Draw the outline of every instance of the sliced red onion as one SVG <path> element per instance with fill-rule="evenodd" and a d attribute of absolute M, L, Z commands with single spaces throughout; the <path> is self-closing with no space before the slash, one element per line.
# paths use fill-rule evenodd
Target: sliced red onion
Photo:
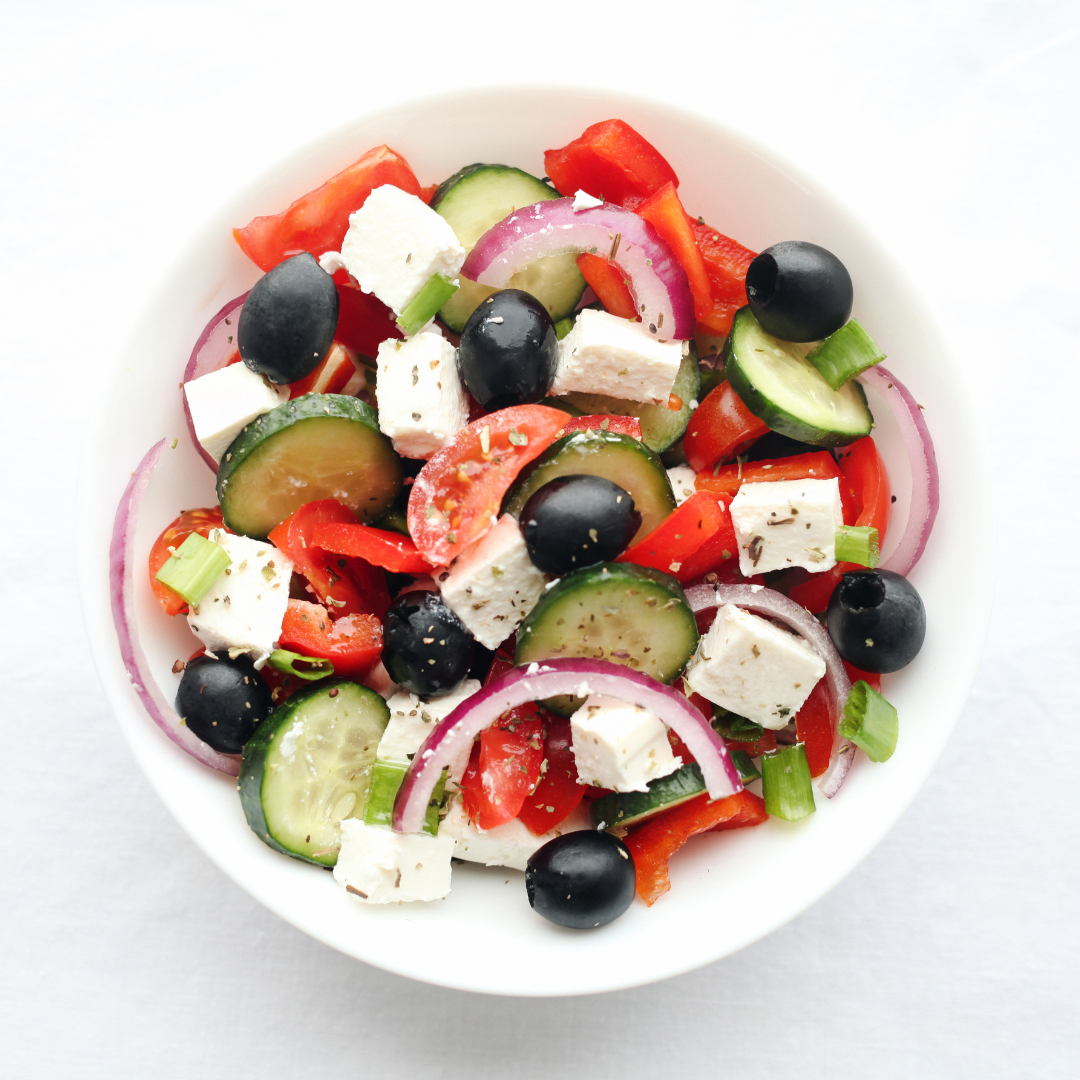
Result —
<path fill-rule="evenodd" d="M 430 798 L 443 769 L 467 756 L 475 737 L 506 711 L 522 704 L 564 694 L 582 697 L 592 694 L 607 695 L 648 708 L 681 738 L 698 762 L 707 789 L 712 799 L 724 798 L 741 790 L 742 785 L 723 742 L 702 714 L 683 695 L 645 675 L 609 661 L 580 659 L 552 659 L 511 670 L 471 696 L 434 727 L 414 757 L 401 786 L 394 810 L 393 828 L 401 832 L 418 832 L 422 829 Z"/>
<path fill-rule="evenodd" d="M 686 273 L 667 244 L 647 221 L 632 212 L 610 204 L 574 212 L 572 198 L 543 201 L 516 211 L 489 229 L 476 243 L 463 264 L 461 275 L 490 287 L 504 288 L 514 274 L 541 257 L 571 252 L 591 252 L 610 258 L 625 274 L 645 328 L 662 340 L 692 338 L 696 326 L 693 300 Z"/>
<path fill-rule="evenodd" d="M 808 610 L 777 591 L 762 586 L 742 585 L 703 585 L 686 590 L 687 599 L 694 613 L 706 611 L 730 604 L 779 620 L 802 636 L 826 664 L 826 685 L 830 699 L 830 714 L 834 735 L 834 744 L 829 766 L 819 783 L 819 789 L 830 799 L 838 791 L 850 766 L 854 747 L 839 735 L 840 718 L 852 686 L 842 661 L 827 632 Z"/>
<path fill-rule="evenodd" d="M 134 596 L 136 564 L 140 562 L 135 555 L 134 546 L 139 510 L 151 476 L 166 445 L 163 439 L 147 453 L 131 477 L 117 508 L 110 546 L 110 588 L 112 612 L 122 658 L 134 688 L 150 716 L 175 743 L 204 764 L 232 776 L 239 775 L 240 757 L 220 754 L 195 736 L 165 699 L 150 670 L 148 662 L 138 638 Z"/>
<path fill-rule="evenodd" d="M 934 446 L 921 409 L 908 389 L 886 369 L 879 365 L 862 372 L 860 380 L 880 393 L 889 405 L 900 427 L 908 457 L 912 480 L 912 492 L 906 528 L 896 549 L 879 566 L 906 576 L 919 560 L 925 548 L 939 509 L 939 477 Z"/>
<path fill-rule="evenodd" d="M 245 293 L 229 302 L 209 321 L 196 342 L 184 372 L 183 383 L 188 382 L 222 368 L 236 348 L 235 341 L 240 309 L 249 293 Z M 219 465 L 197 440 L 185 393 L 183 397 L 185 417 L 190 437 L 200 456 L 216 474 Z"/>

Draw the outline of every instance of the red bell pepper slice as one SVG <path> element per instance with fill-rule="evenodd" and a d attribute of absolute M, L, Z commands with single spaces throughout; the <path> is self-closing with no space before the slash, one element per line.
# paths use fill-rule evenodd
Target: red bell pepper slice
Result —
<path fill-rule="evenodd" d="M 639 317 L 623 271 L 612 261 L 602 256 L 590 253 L 583 253 L 577 257 L 577 265 L 587 283 L 592 289 L 609 314 L 636 321 Z"/>
<path fill-rule="evenodd" d="M 179 594 L 156 579 L 155 575 L 190 534 L 195 532 L 207 539 L 212 529 L 219 528 L 227 532 L 219 507 L 185 510 L 162 532 L 153 545 L 149 557 L 149 576 L 152 593 L 169 616 L 186 613 L 188 609 L 187 603 Z"/>
<path fill-rule="evenodd" d="M 356 363 L 346 349 L 336 341 L 319 366 L 306 377 L 290 385 L 290 399 L 295 399 L 311 393 L 337 394 L 342 392 L 357 373 Z"/>
<path fill-rule="evenodd" d="M 362 680 L 379 660 L 382 649 L 382 626 L 379 618 L 370 614 L 360 613 L 342 616 L 332 620 L 324 606 L 290 598 L 283 622 L 279 641 L 280 647 L 307 656 L 329 659 L 334 665 L 335 675 Z"/>
<path fill-rule="evenodd" d="M 566 196 L 572 196 L 580 189 L 607 202 L 621 205 L 628 195 L 648 197 L 668 182 L 678 186 L 678 176 L 660 153 L 637 132 L 622 120 L 612 119 L 592 125 L 579 137 L 561 149 L 546 151 L 544 156 L 545 172 L 559 192 Z"/>
<path fill-rule="evenodd" d="M 295 571 L 305 577 L 319 600 L 333 612 L 335 618 L 362 613 L 370 613 L 382 618 L 391 603 L 383 571 L 362 560 L 331 554 L 315 546 L 313 539 L 314 530 L 320 525 L 331 523 L 359 524 L 355 514 L 336 500 L 328 499 L 305 504 L 271 531 L 268 538 L 293 561 Z"/>
<path fill-rule="evenodd" d="M 474 747 L 461 783 L 463 804 L 471 822 L 481 829 L 491 829 L 518 816 L 527 797 L 539 781 L 543 752 L 543 723 L 538 715 L 529 718 L 503 717 L 482 733 Z"/>
<path fill-rule="evenodd" d="M 871 688 L 880 693 L 881 689 L 881 674 L 866 672 L 856 668 L 846 661 L 842 661 L 851 682 L 861 681 L 865 681 Z"/>
<path fill-rule="evenodd" d="M 583 799 L 586 787 L 579 783 L 575 757 L 572 748 L 570 720 L 548 714 L 544 714 L 543 761 L 541 774 L 535 789 L 525 798 L 518 817 L 534 835 L 541 835 L 561 824 Z"/>
<path fill-rule="evenodd" d="M 706 395 L 691 416 L 682 442 L 689 466 L 697 472 L 732 459 L 756 440 L 769 432 L 768 426 L 748 410 L 726 380 Z"/>
<path fill-rule="evenodd" d="M 698 575 L 694 570 L 693 556 L 718 533 L 731 528 L 730 518 L 725 505 L 709 492 L 696 492 L 671 514 L 653 531 L 615 560 L 653 568 L 673 575 L 682 583 Z M 729 546 L 735 551 L 733 529 Z"/>
<path fill-rule="evenodd" d="M 828 695 L 823 681 L 819 681 L 795 716 L 797 738 L 804 744 L 811 777 L 816 777 L 825 772 L 829 765 L 835 739 L 835 734 Z"/>
<path fill-rule="evenodd" d="M 693 836 L 706 831 L 721 831 L 761 824 L 767 817 L 763 799 L 744 790 L 732 796 L 711 802 L 706 793 L 651 818 L 630 832 L 624 840 L 634 860 L 637 895 L 649 906 L 670 889 L 668 859 Z"/>
<path fill-rule="evenodd" d="M 286 257 L 302 252 L 309 252 L 317 257 L 327 251 L 339 251 L 348 227 L 349 215 L 361 207 L 372 190 L 383 185 L 394 185 L 418 197 L 421 190 L 417 179 L 404 159 L 385 145 L 370 150 L 357 161 L 319 187 L 297 199 L 282 213 L 254 218 L 246 227 L 232 230 L 234 237 L 244 253 L 264 271 L 269 271 Z"/>
<path fill-rule="evenodd" d="M 597 414 L 573 418 L 566 423 L 563 429 L 563 433 L 586 430 L 603 430 L 632 437 L 638 441 L 642 441 L 642 434 L 640 420 L 635 417 L 612 415 L 601 415 Z"/>
<path fill-rule="evenodd" d="M 310 542 L 317 548 L 335 554 L 362 558 L 372 565 L 392 572 L 417 575 L 430 573 L 432 566 L 417 550 L 411 539 L 396 532 L 375 528 L 359 523 L 342 523 L 319 524 L 313 529 Z"/>
<path fill-rule="evenodd" d="M 359 355 L 373 359 L 377 356 L 378 346 L 383 341 L 404 336 L 397 326 L 395 314 L 373 295 L 362 291 L 352 280 L 344 269 L 335 273 L 334 278 L 339 297 L 339 313 L 335 340 Z"/>
<path fill-rule="evenodd" d="M 745 280 L 748 267 L 757 254 L 699 220 L 691 220 L 690 226 L 703 259 L 710 285 L 710 303 L 707 311 L 697 311 L 699 327 L 714 334 L 725 335 L 730 332 L 735 311 L 747 304 Z"/>

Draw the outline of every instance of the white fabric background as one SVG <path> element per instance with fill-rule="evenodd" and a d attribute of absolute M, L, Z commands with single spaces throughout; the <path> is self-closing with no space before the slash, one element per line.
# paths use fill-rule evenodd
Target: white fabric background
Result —
<path fill-rule="evenodd" d="M 1076 656 L 1080 295 L 1077 252 L 1080 13 L 1069 0 L 910 0 L 608 5 L 453 3 L 35 2 L 0 1 L 0 335 L 3 418 L 0 837 L 0 1074 L 15 1077 L 202 1078 L 605 1076 L 1054 1078 L 1079 1075 Z M 159 804 L 124 746 L 93 675 L 77 606 L 71 511 L 89 388 L 111 367 L 117 343 L 158 273 L 221 198 L 297 144 L 367 108 L 461 84 L 519 80 L 592 82 L 660 95 L 744 127 L 817 173 L 872 223 L 925 284 L 945 322 L 986 424 L 1001 526 L 997 603 L 984 663 L 950 748 L 917 802 L 867 862 L 809 912 L 743 953 L 659 985 L 586 999 L 510 1001 L 429 988 L 364 966 L 308 939 L 257 905 L 210 864 Z"/>

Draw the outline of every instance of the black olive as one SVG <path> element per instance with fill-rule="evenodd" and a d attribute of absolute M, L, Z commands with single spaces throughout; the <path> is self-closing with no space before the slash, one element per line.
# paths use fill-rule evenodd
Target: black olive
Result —
<path fill-rule="evenodd" d="M 830 598 L 826 616 L 829 633 L 842 658 L 861 670 L 877 673 L 889 673 L 903 668 L 914 659 L 923 644 L 926 624 L 924 607 L 918 592 L 903 576 L 887 570 L 846 572 Z"/>
<path fill-rule="evenodd" d="M 233 660 L 225 656 L 216 659 L 204 654 L 186 663 L 177 694 L 176 709 L 188 727 L 196 736 L 221 753 L 239 754 L 259 723 L 269 715 L 273 706 L 270 688 L 255 670 L 253 660 L 242 653 Z"/>
<path fill-rule="evenodd" d="M 384 642 L 382 661 L 391 679 L 412 693 L 429 697 L 443 696 L 453 691 L 468 674 L 472 665 L 476 641 L 437 591 L 413 591 L 398 597 L 391 605 L 384 620 Z"/>
<path fill-rule="evenodd" d="M 802 241 L 789 241 L 774 245 L 759 254 L 750 264 L 746 278 L 746 292 L 751 310 L 764 330 L 778 339 L 794 342 L 814 341 L 827 337 L 846 323 L 850 316 L 853 302 L 853 285 L 847 269 L 835 255 L 817 245 Z"/>
<path fill-rule="evenodd" d="M 332 345 L 338 320 L 339 296 L 332 277 L 323 270 L 311 254 L 303 253 L 283 261 L 259 279 L 243 304 L 237 328 L 237 342 L 242 359 L 252 370 L 264 374 L 275 384 L 288 384 L 305 378 L 320 364 Z"/>
<path fill-rule="evenodd" d="M 635 891 L 635 871 L 632 856 L 624 843 L 612 834 L 585 830 L 568 833 L 549 841 L 527 860 L 526 887 L 530 904 L 536 912 L 555 924 L 578 929 L 594 928 L 609 923 L 625 912 L 632 902 Z"/>
<path fill-rule="evenodd" d="M 481 302 L 469 318 L 462 332 L 459 347 L 460 373 L 467 389 L 484 409 L 493 411 L 512 406 L 538 402 L 546 396 L 555 374 L 558 356 L 558 340 L 553 321 L 549 313 L 535 297 L 523 291 L 508 289 L 499 292 Z"/>
<path fill-rule="evenodd" d="M 610 561 L 625 550 L 641 525 L 641 516 L 628 492 L 609 480 L 598 476 L 582 474 L 561 476 L 540 487 L 527 501 L 521 513 L 520 523 L 530 558 L 538 568 L 551 575 L 560 576 L 598 563 Z"/>

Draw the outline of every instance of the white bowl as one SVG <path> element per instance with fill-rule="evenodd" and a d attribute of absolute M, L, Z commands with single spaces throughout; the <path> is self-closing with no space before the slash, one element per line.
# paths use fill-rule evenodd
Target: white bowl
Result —
<path fill-rule="evenodd" d="M 968 395 L 935 321 L 882 246 L 836 200 L 776 154 L 706 118 L 646 100 L 594 90 L 516 87 L 466 91 L 412 102 L 363 118 L 301 149 L 229 201 L 170 271 L 140 317 L 118 363 L 111 393 L 86 448 L 80 493 L 79 566 L 90 643 L 109 701 L 138 762 L 166 805 L 203 850 L 242 887 L 290 923 L 343 952 L 398 974 L 461 989 L 513 995 L 562 995 L 605 991 L 655 981 L 718 959 L 765 935 L 808 907 L 862 861 L 907 807 L 937 762 L 970 688 L 988 621 L 992 579 L 988 485 Z M 159 466 L 143 507 L 138 542 L 144 554 L 159 531 L 183 508 L 215 504 L 213 478 L 188 441 L 177 386 L 193 343 L 209 316 L 260 276 L 232 240 L 231 227 L 279 210 L 376 145 L 387 143 L 405 156 L 423 184 L 435 183 L 473 161 L 505 162 L 542 176 L 544 148 L 564 145 L 591 123 L 614 116 L 622 117 L 659 148 L 681 176 L 680 194 L 688 210 L 756 250 L 785 239 L 811 239 L 838 254 L 851 271 L 856 290 L 855 313 L 889 354 L 887 364 L 924 405 L 941 467 L 942 509 L 925 555 L 912 575 L 929 612 L 923 652 L 907 670 L 885 679 L 884 691 L 901 713 L 900 743 L 891 761 L 875 766 L 861 757 L 837 797 L 797 824 L 772 820 L 758 828 L 696 838 L 672 862 L 672 890 L 649 909 L 636 902 L 620 920 L 595 932 L 568 931 L 551 925 L 530 911 L 521 874 L 498 868 L 455 866 L 452 895 L 438 903 L 366 908 L 349 898 L 325 871 L 274 853 L 247 828 L 232 780 L 203 767 L 171 743 L 142 710 L 122 665 L 109 609 L 108 542 L 115 507 L 131 471 L 152 444 L 163 437 L 180 441 Z M 171 664 L 194 647 L 183 621 L 164 618 L 139 574 L 142 638 L 166 698 L 176 694 Z M 878 436 L 898 495 L 895 530 L 902 526 L 910 481 L 900 444 L 886 411 L 877 408 Z"/>

